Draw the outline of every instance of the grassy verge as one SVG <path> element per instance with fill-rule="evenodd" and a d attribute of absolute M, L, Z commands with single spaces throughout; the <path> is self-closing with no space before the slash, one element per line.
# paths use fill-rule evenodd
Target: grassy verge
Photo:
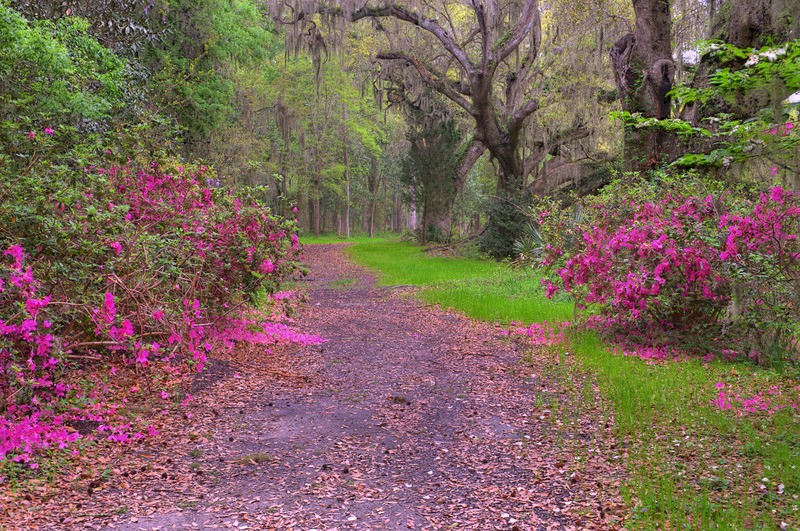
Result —
<path fill-rule="evenodd" d="M 800 486 L 800 428 L 796 411 L 786 408 L 771 414 L 767 412 L 741 413 L 712 406 L 710 402 L 718 396 L 718 382 L 730 393 L 749 397 L 792 386 L 792 382 L 778 374 L 744 365 L 716 362 L 709 364 L 694 360 L 653 364 L 634 357 L 617 356 L 593 334 L 583 333 L 574 338 L 572 346 L 582 366 L 595 375 L 603 394 L 611 405 L 620 442 L 629 448 L 630 496 L 633 507 L 631 527 L 646 529 L 780 529 L 782 521 L 791 529 L 797 529 Z M 781 401 L 773 396 L 775 405 Z"/>
<path fill-rule="evenodd" d="M 459 311 L 473 318 L 507 323 L 513 321 L 528 323 L 542 321 L 560 322 L 572 318 L 572 304 L 566 301 L 554 302 L 547 300 L 536 276 L 530 273 L 511 270 L 507 266 L 486 260 L 428 256 L 420 247 L 404 242 L 377 242 L 348 248 L 349 255 L 357 262 L 381 273 L 380 283 L 384 285 L 411 285 L 422 287 L 420 295 L 423 300 Z"/>
<path fill-rule="evenodd" d="M 797 390 L 797 382 L 786 376 L 742 364 L 706 363 L 697 360 L 655 363 L 616 354 L 593 333 L 574 334 L 565 345 L 578 371 L 584 371 L 596 380 L 612 414 L 620 443 L 627 451 L 630 480 L 625 489 L 631 508 L 629 529 L 798 529 L 800 518 L 800 423 L 797 410 L 789 406 L 774 412 L 719 409 L 709 402 L 718 397 L 718 382 L 730 396 L 769 398 L 773 404 L 790 404 Z M 432 257 L 410 244 L 381 241 L 352 246 L 347 250 L 354 260 L 381 273 L 381 284 L 420 286 L 422 299 L 462 312 L 474 318 L 504 322 L 559 322 L 572 317 L 571 304 L 564 300 L 554 302 L 545 299 L 535 275 L 511 270 L 493 262 Z M 580 392 L 573 399 L 582 400 Z"/>
<path fill-rule="evenodd" d="M 397 234 L 391 233 L 379 234 L 371 238 L 367 235 L 361 234 L 354 234 L 349 238 L 333 233 L 325 233 L 318 236 L 311 234 L 300 234 L 299 239 L 301 243 L 305 245 L 326 244 L 350 242 L 351 243 L 371 243 L 397 239 Z"/>

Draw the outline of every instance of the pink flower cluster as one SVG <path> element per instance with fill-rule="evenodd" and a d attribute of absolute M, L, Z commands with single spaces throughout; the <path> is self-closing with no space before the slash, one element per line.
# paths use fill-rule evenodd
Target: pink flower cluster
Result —
<path fill-rule="evenodd" d="M 64 425 L 65 419 L 88 419 L 104 423 L 103 437 L 115 442 L 127 442 L 155 432 L 114 425 L 109 419 L 117 409 L 101 397 L 105 389 L 95 385 L 88 389 L 69 388 L 59 380 L 62 375 L 81 373 L 73 369 L 71 358 L 98 358 L 115 363 L 108 374 L 113 375 L 120 363 L 135 367 L 141 379 L 157 373 L 175 379 L 191 370 L 202 370 L 213 350 L 228 342 L 245 341 L 263 345 L 320 343 L 321 338 L 296 332 L 285 324 L 238 321 L 227 314 L 241 307 L 251 294 L 265 288 L 268 294 L 277 289 L 284 277 L 295 272 L 301 252 L 293 223 L 277 218 L 259 204 L 221 189 L 201 186 L 199 176 L 181 168 L 173 175 L 153 165 L 145 170 L 129 167 L 87 168 L 88 183 L 99 183 L 77 195 L 76 203 L 55 205 L 52 213 L 78 228 L 81 248 L 97 250 L 87 258 L 95 271 L 89 284 L 96 290 L 86 296 L 84 282 L 71 292 L 68 279 L 52 276 L 54 269 L 46 266 L 53 257 L 36 256 L 41 249 L 25 240 L 6 249 L 0 257 L 0 389 L 4 417 L 0 423 L 0 460 L 12 455 L 15 460 L 34 463 L 37 451 L 69 444 L 79 435 Z M 271 299 L 284 305 L 294 294 L 276 293 Z M 136 384 L 136 394 L 154 386 Z"/>
<path fill-rule="evenodd" d="M 773 415 L 783 410 L 791 410 L 796 414 L 800 415 L 800 385 L 794 391 L 794 397 L 790 392 L 781 390 L 778 386 L 772 386 L 760 393 L 755 393 L 751 396 L 743 395 L 737 393 L 730 395 L 724 391 L 725 383 L 719 381 L 715 386 L 717 390 L 717 396 L 709 401 L 710 406 L 720 410 L 730 410 L 738 416 L 767 415 Z"/>
<path fill-rule="evenodd" d="M 702 232 L 695 229 L 715 214 L 712 207 L 697 198 L 684 199 L 667 197 L 659 203 L 631 204 L 632 215 L 627 223 L 616 225 L 609 223 L 594 226 L 582 234 L 581 251 L 573 254 L 558 272 L 560 283 L 566 291 L 578 296 L 580 305 L 598 304 L 607 305 L 619 314 L 635 320 L 647 313 L 659 313 L 663 289 L 685 298 L 725 302 L 727 294 L 727 280 L 712 268 L 711 264 L 719 253 L 702 238 Z M 549 297 L 558 289 L 551 279 L 544 279 Z"/>
<path fill-rule="evenodd" d="M 213 338 L 220 341 L 229 348 L 239 341 L 254 345 L 273 346 L 293 344 L 302 345 L 315 345 L 326 341 L 318 335 L 299 333 L 288 326 L 280 323 L 263 322 L 247 319 L 224 319 L 210 332 Z"/>
<path fill-rule="evenodd" d="M 189 247 L 194 259 L 191 263 L 204 278 L 196 295 L 204 304 L 221 303 L 231 297 L 230 286 L 242 286 L 253 291 L 261 284 L 292 273 L 294 269 L 293 262 L 299 258 L 299 243 L 296 233 L 289 234 L 281 219 L 274 217 L 268 210 L 251 201 L 243 201 L 231 192 L 202 185 L 202 170 L 196 174 L 179 171 L 175 174 L 160 171 L 158 167 L 137 170 L 128 167 L 92 168 L 88 170 L 107 177 L 122 197 L 121 201 L 128 206 L 124 219 L 154 234 L 178 234 Z M 107 245 L 122 258 L 129 251 L 120 240 L 113 240 Z"/>
<path fill-rule="evenodd" d="M 14 461 L 28 463 L 35 451 L 53 446 L 63 447 L 76 438 L 74 434 L 69 434 L 62 425 L 62 418 L 48 410 L 49 405 L 54 401 L 65 397 L 68 390 L 65 385 L 56 382 L 54 369 L 63 361 L 55 346 L 55 338 L 51 330 L 52 326 L 46 315 L 51 300 L 50 296 L 38 297 L 39 284 L 34 277 L 32 267 L 26 265 L 26 254 L 21 246 L 15 244 L 2 252 L 6 262 L 0 266 L 0 306 L 20 308 L 13 319 L 0 320 L 0 390 L 5 415 L 0 421 L 0 461 L 9 454 L 15 453 Z"/>
<path fill-rule="evenodd" d="M 593 223 L 582 228 L 573 247 L 547 246 L 543 264 L 556 274 L 542 279 L 548 298 L 563 289 L 574 297 L 580 309 L 593 305 L 619 328 L 671 330 L 713 326 L 730 317 L 726 312 L 737 288 L 740 315 L 738 323 L 756 331 L 760 323 L 780 327 L 785 315 L 798 315 L 793 286 L 800 281 L 800 196 L 776 186 L 752 201 L 730 195 L 699 197 L 668 193 L 659 201 L 640 203 L 632 199 L 612 210 L 605 205 L 594 205 L 587 216 Z"/>
<path fill-rule="evenodd" d="M 571 323 L 563 323 L 559 326 L 552 325 L 546 322 L 534 323 L 529 326 L 523 326 L 513 323 L 511 325 L 511 329 L 506 334 L 523 339 L 529 344 L 536 346 L 540 346 L 551 347 L 563 344 L 565 339 L 564 331 Z"/>

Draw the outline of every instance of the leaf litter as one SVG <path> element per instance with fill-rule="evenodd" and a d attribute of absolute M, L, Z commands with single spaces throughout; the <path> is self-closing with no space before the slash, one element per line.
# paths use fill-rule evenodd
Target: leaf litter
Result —
<path fill-rule="evenodd" d="M 342 245 L 314 245 L 307 252 L 312 273 L 308 280 L 308 302 L 300 310 L 299 323 L 329 341 L 320 345 L 274 349 L 270 355 L 253 348 L 240 348 L 197 383 L 193 402 L 181 410 L 152 412 L 161 434 L 124 446 L 100 446 L 84 455 L 76 467 L 47 484 L 29 484 L 2 492 L 0 523 L 10 529 L 273 529 L 277 530 L 412 529 L 538 530 L 557 529 L 621 529 L 630 509 L 620 496 L 626 454 L 613 438 L 613 422 L 594 385 L 577 372 L 557 369 L 569 362 L 545 349 L 525 357 L 498 327 L 429 307 L 408 296 L 408 290 L 375 287 L 373 276 L 344 258 Z M 356 279 L 343 289 L 341 279 Z"/>

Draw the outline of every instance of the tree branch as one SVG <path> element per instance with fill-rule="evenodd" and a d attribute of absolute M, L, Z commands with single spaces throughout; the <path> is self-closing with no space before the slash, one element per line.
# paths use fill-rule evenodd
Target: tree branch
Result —
<path fill-rule="evenodd" d="M 584 126 L 559 132 L 551 140 L 549 146 L 544 146 L 536 153 L 529 156 L 524 163 L 524 176 L 529 175 L 538 164 L 549 154 L 554 154 L 559 147 L 565 144 L 588 137 L 591 133 L 591 129 Z"/>
<path fill-rule="evenodd" d="M 525 4 L 518 23 L 512 32 L 510 37 L 505 45 L 495 53 L 495 66 L 505 59 L 516 49 L 529 34 L 538 18 L 538 4 L 537 0 L 526 0 Z"/>
<path fill-rule="evenodd" d="M 473 0 L 472 1 L 472 5 L 478 24 L 478 30 L 482 38 L 482 63 L 481 68 L 483 72 L 487 72 L 489 69 L 489 64 L 491 53 L 491 46 L 489 30 L 487 25 L 485 9 L 483 5 Z"/>
<path fill-rule="evenodd" d="M 455 186 L 457 190 L 462 189 L 472 168 L 487 149 L 483 143 L 473 138 L 469 146 L 456 167 L 455 176 L 456 181 Z"/>
<path fill-rule="evenodd" d="M 508 127 L 508 133 L 510 137 L 515 137 L 521 129 L 525 119 L 539 109 L 539 102 L 535 99 L 531 99 L 521 107 L 518 108 L 513 114 Z"/>
<path fill-rule="evenodd" d="M 453 87 L 441 76 L 436 76 L 415 57 L 398 52 L 392 53 L 382 53 L 377 56 L 377 59 L 384 60 L 402 60 L 406 61 L 415 67 L 426 84 L 466 110 L 468 113 L 473 114 L 472 103 L 462 95 L 458 90 Z"/>
<path fill-rule="evenodd" d="M 474 70 L 473 64 L 471 64 L 465 51 L 459 47 L 447 31 L 434 21 L 418 15 L 418 14 L 399 6 L 389 6 L 370 8 L 365 6 L 352 13 L 350 21 L 355 22 L 364 18 L 375 17 L 393 17 L 399 20 L 407 22 L 427 31 L 437 38 L 445 49 L 457 60 L 469 76 Z"/>

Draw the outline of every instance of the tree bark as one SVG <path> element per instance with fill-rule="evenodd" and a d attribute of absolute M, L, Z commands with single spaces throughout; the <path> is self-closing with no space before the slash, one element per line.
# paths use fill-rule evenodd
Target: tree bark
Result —
<path fill-rule="evenodd" d="M 674 76 L 674 67 L 671 50 L 671 24 L 669 0 L 633 0 L 635 16 L 635 30 L 616 41 L 610 53 L 616 84 L 623 110 L 659 119 L 668 118 L 670 113 L 670 104 L 667 94 L 672 88 Z M 641 171 L 652 168 L 670 156 L 674 143 L 672 136 L 656 128 L 629 128 L 625 129 L 624 154 L 626 165 L 630 170 Z"/>
<path fill-rule="evenodd" d="M 369 179 L 368 184 L 369 196 L 368 229 L 369 237 L 372 238 L 375 236 L 375 219 L 377 203 L 378 175 L 378 163 L 377 158 L 372 157 L 371 162 Z"/>
<path fill-rule="evenodd" d="M 394 205 L 392 219 L 392 229 L 396 234 L 401 234 L 403 228 L 401 220 L 402 216 L 402 204 L 400 195 L 398 192 L 394 192 L 393 199 Z"/>
<path fill-rule="evenodd" d="M 315 197 L 312 201 L 312 229 L 315 236 L 319 236 L 321 232 L 320 207 L 320 201 L 319 197 Z"/>

